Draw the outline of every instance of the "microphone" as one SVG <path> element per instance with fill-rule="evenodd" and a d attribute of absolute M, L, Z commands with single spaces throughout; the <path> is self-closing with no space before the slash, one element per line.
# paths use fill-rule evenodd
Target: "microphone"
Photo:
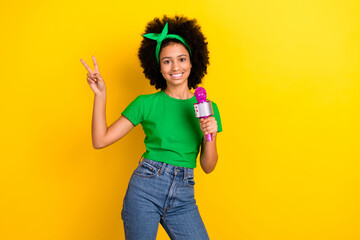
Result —
<path fill-rule="evenodd" d="M 202 118 L 204 119 L 214 114 L 211 101 L 207 100 L 206 101 L 207 96 L 205 88 L 199 87 L 197 89 L 196 87 L 195 93 L 194 93 L 198 103 L 194 103 L 195 115 L 198 118 Z M 211 134 L 207 134 L 206 137 L 207 141 L 212 141 L 212 136 Z"/>

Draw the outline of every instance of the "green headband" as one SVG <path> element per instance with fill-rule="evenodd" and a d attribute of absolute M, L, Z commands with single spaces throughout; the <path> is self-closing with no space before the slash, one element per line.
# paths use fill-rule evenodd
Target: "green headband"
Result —
<path fill-rule="evenodd" d="M 161 33 L 160 34 L 156 33 L 152 33 L 144 34 L 143 36 L 149 39 L 158 41 L 157 42 L 157 44 L 155 52 L 157 63 L 159 63 L 159 55 L 162 42 L 166 39 L 172 38 L 181 41 L 188 49 L 191 56 L 191 51 L 189 47 L 185 41 L 181 36 L 174 34 L 168 34 L 168 23 L 166 23 Z"/>

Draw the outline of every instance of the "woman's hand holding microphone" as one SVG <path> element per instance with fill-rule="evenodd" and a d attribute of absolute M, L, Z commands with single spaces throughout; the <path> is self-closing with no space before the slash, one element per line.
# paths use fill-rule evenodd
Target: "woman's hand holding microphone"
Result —
<path fill-rule="evenodd" d="M 216 139 L 215 138 L 217 134 L 218 128 L 217 122 L 215 119 L 215 117 L 208 117 L 204 119 L 202 118 L 199 119 L 199 122 L 201 130 L 203 133 L 205 137 L 207 134 L 211 134 L 212 135 L 212 139 Z"/>

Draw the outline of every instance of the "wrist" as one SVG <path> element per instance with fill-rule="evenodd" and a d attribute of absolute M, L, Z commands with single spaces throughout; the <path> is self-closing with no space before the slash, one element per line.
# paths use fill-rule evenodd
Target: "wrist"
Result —
<path fill-rule="evenodd" d="M 94 94 L 96 98 L 102 98 L 106 97 L 106 91 L 102 92 L 99 92 Z"/>

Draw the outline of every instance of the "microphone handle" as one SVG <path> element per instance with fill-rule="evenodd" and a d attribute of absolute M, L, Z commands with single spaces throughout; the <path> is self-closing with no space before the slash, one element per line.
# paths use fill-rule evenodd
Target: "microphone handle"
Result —
<path fill-rule="evenodd" d="M 207 134 L 206 137 L 207 141 L 212 141 L 213 139 L 212 138 L 212 134 Z M 208 117 L 203 117 L 203 119 L 206 119 Z"/>
<path fill-rule="evenodd" d="M 212 135 L 211 134 L 207 134 L 206 137 L 207 141 L 212 141 Z"/>

